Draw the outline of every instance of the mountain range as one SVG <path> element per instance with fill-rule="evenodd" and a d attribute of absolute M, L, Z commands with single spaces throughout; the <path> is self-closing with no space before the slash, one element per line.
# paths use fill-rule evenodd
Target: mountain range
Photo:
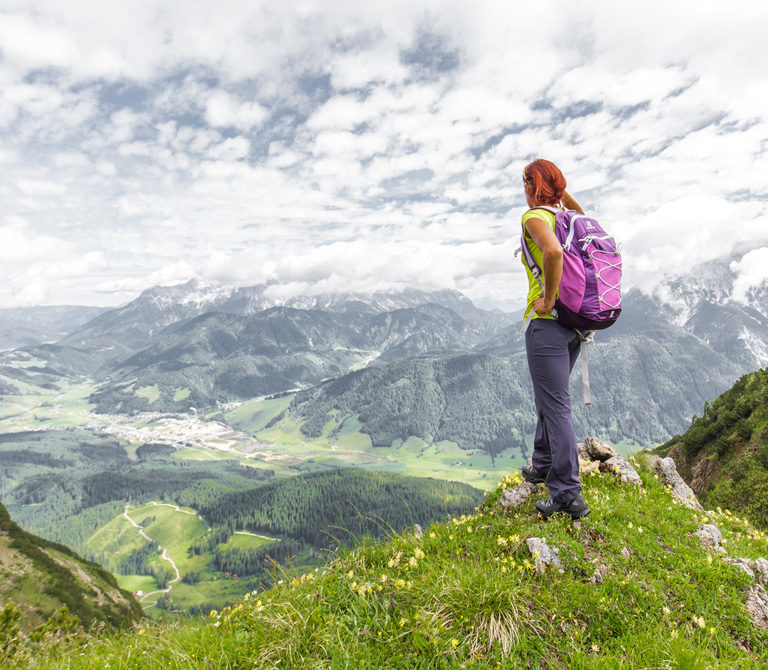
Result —
<path fill-rule="evenodd" d="M 466 448 L 480 448 L 492 454 L 511 446 L 524 449 L 533 430 L 533 404 L 518 315 L 477 309 L 461 292 L 411 289 L 393 292 L 301 296 L 279 301 L 279 286 L 268 284 L 245 288 L 207 287 L 193 281 L 183 285 L 151 288 L 126 305 L 102 312 L 54 344 L 6 352 L 0 358 L 0 381 L 6 393 L 17 382 L 55 383 L 56 376 L 79 375 L 98 384 L 90 399 L 97 412 L 214 410 L 219 404 L 288 392 L 297 392 L 283 416 L 294 416 L 307 436 L 318 434 L 334 410 L 358 422 L 375 446 L 413 435 L 429 440 L 449 439 Z M 587 408 L 581 404 L 579 365 L 571 378 L 577 431 L 644 445 L 665 441 L 742 374 L 768 363 L 768 319 L 765 306 L 737 301 L 730 266 L 739 254 L 697 268 L 690 274 L 665 279 L 651 296 L 636 289 L 625 293 L 623 314 L 615 326 L 598 334 L 589 354 L 594 403 Z"/>

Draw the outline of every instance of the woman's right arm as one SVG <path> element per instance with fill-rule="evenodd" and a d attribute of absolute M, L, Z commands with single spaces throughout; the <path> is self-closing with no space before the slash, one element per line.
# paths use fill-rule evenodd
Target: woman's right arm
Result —
<path fill-rule="evenodd" d="M 569 210 L 574 210 L 578 212 L 583 215 L 584 211 L 576 200 L 565 190 L 563 194 L 562 201 L 563 205 Z"/>

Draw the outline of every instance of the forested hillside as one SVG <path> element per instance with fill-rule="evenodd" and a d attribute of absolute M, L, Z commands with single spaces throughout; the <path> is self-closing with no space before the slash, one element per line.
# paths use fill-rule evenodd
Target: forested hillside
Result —
<path fill-rule="evenodd" d="M 249 491 L 224 495 L 217 500 L 200 506 L 201 514 L 212 523 L 287 536 L 320 547 L 351 543 L 353 539 L 366 533 L 375 537 L 399 531 L 416 523 L 423 525 L 450 515 L 467 511 L 482 499 L 482 492 L 468 485 L 427 478 L 418 478 L 383 472 L 371 472 L 355 468 L 346 468 L 339 470 L 307 474 L 271 483 Z"/>
<path fill-rule="evenodd" d="M 681 473 L 708 507 L 720 506 L 744 515 L 761 528 L 768 529 L 768 367 L 741 377 L 735 385 L 711 403 L 707 403 L 702 416 L 696 418 L 685 433 L 677 435 L 658 448 L 656 452 L 672 456 L 679 465 Z"/>

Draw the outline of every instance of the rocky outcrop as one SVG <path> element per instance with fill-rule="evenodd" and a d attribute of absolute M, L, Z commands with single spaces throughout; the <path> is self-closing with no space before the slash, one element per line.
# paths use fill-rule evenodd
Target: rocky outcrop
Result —
<path fill-rule="evenodd" d="M 583 445 L 584 451 L 590 460 L 607 461 L 612 458 L 620 456 L 614 448 L 598 439 L 593 437 L 586 437 Z"/>
<path fill-rule="evenodd" d="M 513 489 L 503 489 L 499 503 L 504 509 L 511 507 L 516 508 L 523 504 L 526 500 L 538 490 L 538 485 L 527 482 L 524 482 Z"/>
<path fill-rule="evenodd" d="M 712 549 L 718 551 L 726 551 L 721 547 L 722 539 L 722 533 L 717 527 L 711 524 L 700 524 L 694 534 L 700 541 L 703 547 Z"/>
<path fill-rule="evenodd" d="M 768 629 L 768 596 L 762 583 L 750 586 L 747 592 L 746 609 L 754 625 L 762 629 Z"/>
<path fill-rule="evenodd" d="M 584 443 L 578 443 L 580 469 L 582 473 L 587 474 L 599 470 L 616 474 L 622 483 L 628 483 L 642 487 L 642 481 L 632 464 L 616 452 L 614 448 L 598 439 L 593 437 L 586 437 Z"/>
<path fill-rule="evenodd" d="M 548 566 L 551 565 L 561 574 L 564 570 L 558 556 L 559 552 L 558 548 L 549 546 L 544 538 L 532 537 L 526 540 L 527 546 L 534 560 L 535 571 L 540 575 L 544 574 Z"/>
<path fill-rule="evenodd" d="M 612 472 L 618 476 L 621 482 L 638 486 L 642 486 L 642 480 L 630 462 L 618 455 L 612 457 L 605 461 L 600 465 L 600 469 L 604 471 Z"/>
<path fill-rule="evenodd" d="M 685 482 L 679 474 L 676 468 L 674 460 L 670 457 L 664 458 L 660 458 L 651 456 L 646 459 L 648 467 L 662 477 L 671 491 L 673 497 L 685 506 L 695 510 L 703 512 L 704 510 L 693 491 Z"/>

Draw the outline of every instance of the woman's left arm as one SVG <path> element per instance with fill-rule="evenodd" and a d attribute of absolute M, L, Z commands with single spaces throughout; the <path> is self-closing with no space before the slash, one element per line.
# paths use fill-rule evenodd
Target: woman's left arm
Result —
<path fill-rule="evenodd" d="M 564 191 L 562 199 L 562 203 L 567 209 L 576 211 L 583 215 L 584 215 L 584 211 L 576 200 L 566 191 Z"/>

